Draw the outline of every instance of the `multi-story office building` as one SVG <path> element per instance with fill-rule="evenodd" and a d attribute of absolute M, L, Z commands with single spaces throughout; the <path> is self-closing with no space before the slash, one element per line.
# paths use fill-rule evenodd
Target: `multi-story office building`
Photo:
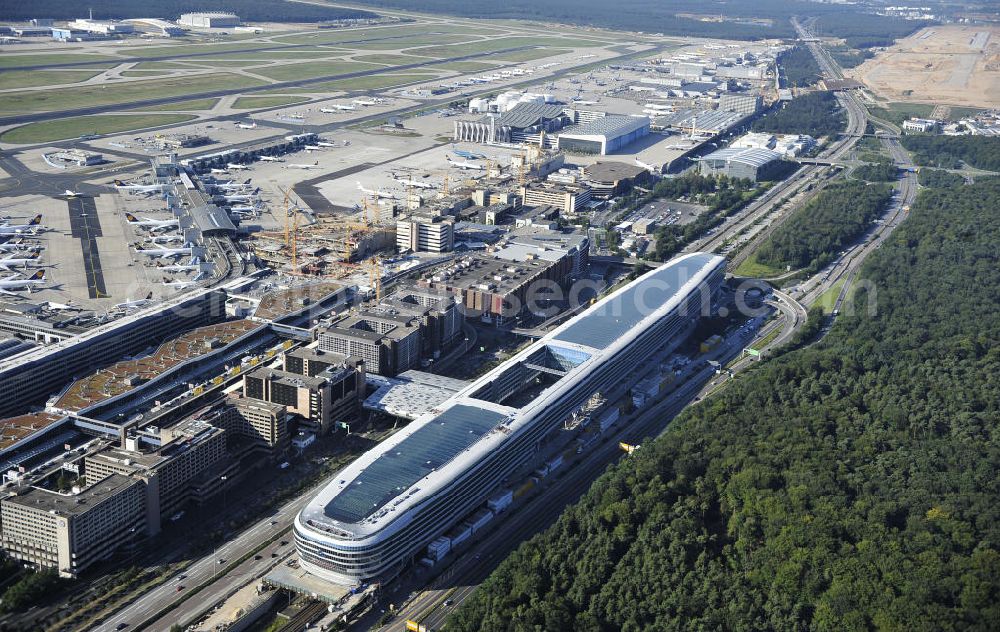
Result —
<path fill-rule="evenodd" d="M 399 251 L 422 252 L 448 252 L 454 248 L 454 219 L 446 216 L 412 215 L 397 220 L 396 227 L 396 244 Z"/>
<path fill-rule="evenodd" d="M 621 391 L 641 379 L 652 357 L 672 352 L 690 333 L 701 316 L 711 314 L 713 298 L 724 279 L 726 259 L 712 254 L 696 253 L 682 256 L 617 290 L 481 377 L 368 452 L 332 478 L 296 517 L 293 532 L 303 568 L 320 577 L 345 584 L 393 576 L 422 553 L 426 546 L 483 505 L 513 473 L 530 464 L 540 444 L 596 394 Z M 545 379 L 551 384 L 525 403 L 525 391 Z"/>
<path fill-rule="evenodd" d="M 451 344 L 462 331 L 463 316 L 460 311 L 454 296 L 444 291 L 420 288 L 406 288 L 389 297 L 372 309 L 373 312 L 415 318 L 420 320 L 421 355 L 426 358 L 437 358 L 442 350 Z"/>
<path fill-rule="evenodd" d="M 111 474 L 87 487 L 65 494 L 38 488 L 31 488 L 4 499 L 0 504 L 3 547 L 11 557 L 44 568 L 56 568 L 62 577 L 74 577 L 93 564 L 110 557 L 117 551 L 130 544 L 145 531 L 145 491 L 142 481 L 120 474 Z"/>
<path fill-rule="evenodd" d="M 316 347 L 300 347 L 288 352 L 283 355 L 283 371 L 300 375 L 315 376 L 332 367 L 340 367 L 349 362 L 349 357 L 342 354 L 325 351 Z"/>
<path fill-rule="evenodd" d="M 391 376 L 418 365 L 420 358 L 420 320 L 405 316 L 365 312 L 341 318 L 319 334 L 319 346 L 321 350 L 359 358 L 363 361 L 365 372 Z"/>
<path fill-rule="evenodd" d="M 329 368 L 314 376 L 300 375 L 268 368 L 261 368 L 246 376 L 244 382 L 244 396 L 284 406 L 289 413 L 299 415 L 321 433 L 327 432 L 335 422 L 357 419 L 364 390 L 364 376 L 357 366 L 343 366 Z"/>
<path fill-rule="evenodd" d="M 533 207 L 544 206 L 553 206 L 559 208 L 562 214 L 573 214 L 585 210 L 592 197 L 591 187 L 584 185 L 560 185 L 547 183 L 531 183 L 522 187 L 520 192 L 525 206 Z"/>
<path fill-rule="evenodd" d="M 110 448 L 89 456 L 84 461 L 84 472 L 87 482 L 92 484 L 112 474 L 128 475 L 144 482 L 146 497 L 146 532 L 152 536 L 160 531 L 164 516 L 169 517 L 190 501 L 192 481 L 226 457 L 225 431 L 202 420 L 187 420 L 163 431 L 163 446 L 146 451 L 137 437 L 126 438 L 126 448 Z"/>
<path fill-rule="evenodd" d="M 288 411 L 284 405 L 249 397 L 233 397 L 228 400 L 228 405 L 221 412 L 219 423 L 229 434 L 247 438 L 254 444 L 265 446 L 270 449 L 280 449 L 286 446 L 289 438 L 288 425 Z"/>

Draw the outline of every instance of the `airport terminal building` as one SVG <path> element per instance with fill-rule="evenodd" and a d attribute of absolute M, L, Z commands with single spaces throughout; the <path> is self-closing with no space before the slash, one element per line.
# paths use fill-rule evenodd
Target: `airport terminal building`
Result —
<path fill-rule="evenodd" d="M 489 497 L 501 489 L 505 479 L 528 464 L 549 435 L 586 404 L 595 393 L 610 393 L 635 377 L 634 372 L 657 352 L 669 353 L 689 335 L 700 316 L 708 314 L 714 297 L 724 279 L 725 259 L 708 253 L 684 255 L 615 291 L 453 395 L 433 411 L 423 415 L 345 468 L 323 488 L 295 518 L 295 541 L 303 566 L 315 575 L 337 583 L 353 585 L 366 580 L 391 578 L 435 540 L 467 516 L 483 507 Z"/>

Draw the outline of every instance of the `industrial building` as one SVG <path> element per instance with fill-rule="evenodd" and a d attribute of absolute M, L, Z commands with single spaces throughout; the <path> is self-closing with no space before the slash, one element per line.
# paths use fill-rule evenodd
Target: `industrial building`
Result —
<path fill-rule="evenodd" d="M 93 564 L 108 558 L 133 542 L 145 532 L 145 490 L 141 481 L 119 474 L 112 474 L 82 489 L 75 488 L 67 494 L 33 486 L 19 491 L 0 502 L 3 547 L 9 557 L 43 568 L 56 568 L 60 576 L 73 578 Z"/>
<path fill-rule="evenodd" d="M 121 22 L 101 21 L 89 19 L 77 19 L 67 24 L 70 29 L 77 30 L 106 37 L 110 37 L 122 35 L 129 35 L 135 32 L 135 26 L 127 22 Z"/>
<path fill-rule="evenodd" d="M 178 25 L 197 28 L 233 28 L 241 25 L 241 20 L 236 14 L 223 12 L 195 12 L 182 14 L 178 20 Z"/>
<path fill-rule="evenodd" d="M 557 147 L 562 151 L 588 154 L 605 155 L 619 151 L 640 138 L 650 134 L 650 119 L 644 116 L 629 116 L 608 114 L 602 117 L 565 128 L 558 133 Z"/>
<path fill-rule="evenodd" d="M 701 315 L 709 315 L 712 299 L 724 280 L 725 258 L 694 252 L 650 272 L 604 298 L 480 378 L 433 411 L 415 420 L 338 473 L 296 517 L 293 532 L 302 567 L 321 578 L 347 585 L 394 576 L 469 515 L 480 513 L 491 496 L 504 494 L 503 481 L 530 463 L 540 444 L 598 393 L 619 390 L 642 376 L 644 366 L 654 354 L 669 353 L 688 336 Z M 524 396 L 524 390 L 544 378 L 548 387 L 532 390 L 529 401 Z"/>
<path fill-rule="evenodd" d="M 653 174 L 647 169 L 641 166 L 618 162 L 607 161 L 595 163 L 584 168 L 584 180 L 591 190 L 591 196 L 596 199 L 607 199 L 628 193 L 635 186 L 649 186 L 653 180 Z"/>
<path fill-rule="evenodd" d="M 559 208 L 561 213 L 567 215 L 572 215 L 586 210 L 592 198 L 592 193 L 590 187 L 583 185 L 558 184 L 550 182 L 527 183 L 519 190 L 524 205 L 529 207 L 548 206 Z"/>
<path fill-rule="evenodd" d="M 780 173 L 785 168 L 781 160 L 782 154 L 771 150 L 751 148 L 746 149 L 726 148 L 711 153 L 699 159 L 699 174 L 715 176 L 722 175 L 732 178 L 748 179 L 754 182 L 771 179 Z"/>
<path fill-rule="evenodd" d="M 751 115 L 757 112 L 761 109 L 763 103 L 761 95 L 748 94 L 724 93 L 720 96 L 719 107 L 720 110 L 732 112 L 745 115 Z"/>
<path fill-rule="evenodd" d="M 431 252 L 438 253 L 451 251 L 454 246 L 454 219 L 447 216 L 437 216 L 422 214 L 414 214 L 406 217 L 399 218 L 396 223 L 396 244 L 399 252 Z"/>
<path fill-rule="evenodd" d="M 390 376 L 417 366 L 420 359 L 421 341 L 420 334 L 421 326 L 420 319 L 399 315 L 369 312 L 364 312 L 339 318 L 319 334 L 319 348 L 325 351 L 361 358 L 366 372 Z"/>

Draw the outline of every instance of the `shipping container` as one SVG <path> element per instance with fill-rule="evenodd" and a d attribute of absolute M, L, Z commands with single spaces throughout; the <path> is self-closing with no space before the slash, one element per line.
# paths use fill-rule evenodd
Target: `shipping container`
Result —
<path fill-rule="evenodd" d="M 477 532 L 490 522 L 494 516 L 493 512 L 488 509 L 481 509 L 481 510 L 472 515 L 465 523 L 471 528 L 473 534 Z"/>
<path fill-rule="evenodd" d="M 511 505 L 513 498 L 513 492 L 510 490 L 502 490 L 490 498 L 487 502 L 487 507 L 495 514 L 502 512 Z"/>
<path fill-rule="evenodd" d="M 618 408 L 612 408 L 602 415 L 599 421 L 599 428 L 600 432 L 604 432 L 618 421 L 620 417 L 620 412 Z"/>

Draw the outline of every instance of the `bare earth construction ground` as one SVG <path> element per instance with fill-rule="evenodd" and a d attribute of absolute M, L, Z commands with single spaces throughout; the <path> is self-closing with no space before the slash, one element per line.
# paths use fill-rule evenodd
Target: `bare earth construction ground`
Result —
<path fill-rule="evenodd" d="M 919 31 L 847 73 L 865 84 L 878 95 L 890 101 L 902 101 L 980 107 L 1000 107 L 1000 26 L 933 26 Z"/>

